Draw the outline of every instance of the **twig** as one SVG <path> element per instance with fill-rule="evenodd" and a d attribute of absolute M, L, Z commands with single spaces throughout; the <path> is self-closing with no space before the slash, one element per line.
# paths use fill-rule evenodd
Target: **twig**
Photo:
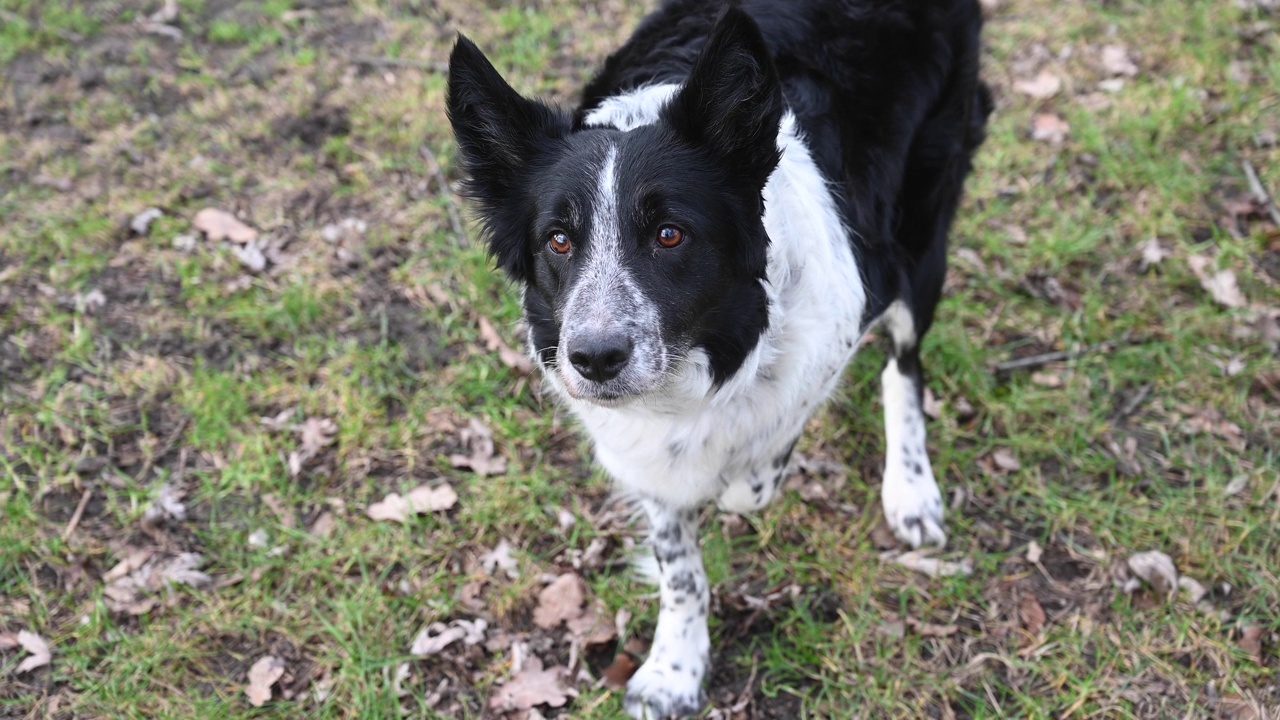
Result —
<path fill-rule="evenodd" d="M 1051 352 L 1008 361 L 996 364 L 993 368 L 997 374 L 1004 374 L 1020 370 L 1037 369 L 1050 363 L 1077 359 L 1086 355 L 1098 352 L 1108 352 L 1130 343 L 1129 338 L 1116 341 L 1109 341 L 1073 350 Z"/>
<path fill-rule="evenodd" d="M 1116 415 L 1114 415 L 1110 422 L 1114 423 L 1126 418 L 1133 414 L 1137 409 L 1146 399 L 1153 387 L 1154 383 L 1145 383 L 1125 404 Z"/>
<path fill-rule="evenodd" d="M 1261 181 L 1255 169 L 1249 160 L 1243 160 L 1243 167 L 1252 192 L 1256 200 L 1265 207 L 1272 222 L 1280 228 L 1280 210 Z"/>
<path fill-rule="evenodd" d="M 61 536 L 64 541 L 68 539 L 75 530 L 82 518 L 92 494 L 92 487 L 85 489 L 75 510 Z"/>
<path fill-rule="evenodd" d="M 445 202 L 451 225 L 460 247 L 466 248 L 469 244 L 464 229 L 456 204 L 453 199 L 448 182 L 440 165 L 432 150 L 427 145 L 423 145 L 420 150 L 421 154 L 428 164 L 428 168 L 437 185 L 439 195 Z"/>
<path fill-rule="evenodd" d="M 443 63 L 411 60 L 407 59 L 387 57 L 362 55 L 350 55 L 349 59 L 354 63 L 371 67 L 405 68 L 439 72 L 448 72 L 448 66 Z"/>

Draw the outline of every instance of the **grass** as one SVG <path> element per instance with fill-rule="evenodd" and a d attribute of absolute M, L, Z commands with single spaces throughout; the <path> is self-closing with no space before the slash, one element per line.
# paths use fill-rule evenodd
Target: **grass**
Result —
<path fill-rule="evenodd" d="M 0 648 L 0 715 L 23 717 L 398 717 L 486 717 L 485 701 L 509 673 L 509 652 L 457 648 L 425 661 L 407 655 L 414 636 L 429 623 L 481 615 L 508 632 L 523 633 L 548 663 L 568 661 L 529 621 L 543 574 L 563 572 L 597 538 L 618 561 L 632 532 L 608 515 L 608 487 L 566 418 L 481 344 L 477 320 L 485 316 L 514 344 L 519 300 L 476 246 L 457 237 L 423 145 L 452 172 L 439 72 L 456 30 L 476 39 L 519 90 L 565 101 L 643 14 L 645 3 L 358 2 L 346 7 L 198 0 L 179 2 L 182 41 L 147 34 L 131 23 L 156 9 L 142 2 L 76 5 L 0 0 L 0 217 L 0 633 L 33 630 L 52 644 L 51 666 L 15 675 L 21 651 Z M 929 430 L 932 457 L 951 504 L 949 559 L 972 558 L 973 575 L 930 580 L 887 563 L 877 496 L 882 455 L 878 346 L 867 347 L 799 447 L 808 456 L 847 465 L 847 471 L 814 478 L 826 497 L 790 493 L 744 526 L 707 514 L 705 559 L 714 587 L 712 704 L 726 708 L 746 691 L 750 717 L 1149 717 L 1226 715 L 1247 704 L 1280 713 L 1280 493 L 1280 361 L 1261 324 L 1276 307 L 1280 246 L 1274 226 L 1231 210 L 1248 192 L 1241 166 L 1247 159 L 1280 192 L 1280 42 L 1275 15 L 1228 0 L 1071 4 L 1018 0 L 1000 6 L 987 25 L 985 71 L 998 105 L 955 229 L 953 274 L 925 353 L 931 391 L 945 403 Z M 113 609 L 102 576 L 135 548 L 200 553 L 213 587 L 157 592 L 158 606 L 136 617 Z M 1113 565 L 1155 549 L 1212 591 L 1206 607 L 1113 587 Z M 183 238 L 204 206 L 237 212 L 276 250 L 266 273 L 247 273 L 228 246 Z M 607 611 L 632 610 L 626 637 L 649 638 L 657 604 L 630 575 L 607 566 L 582 571 Z M 457 508 L 402 524 L 370 522 L 363 510 L 389 493 L 448 481 L 459 493 Z M 295 478 L 288 469 L 299 435 L 262 424 L 281 413 L 335 421 L 338 434 Z M 470 418 L 491 427 L 508 472 L 483 479 L 451 464 Z M 1121 338 L 1132 342 L 1033 373 L 997 376 L 992 365 L 1011 358 Z M 1234 273 L 1253 308 L 1225 308 L 1209 297 L 1186 262 L 1195 253 Z M 243 691 L 250 664 L 271 653 L 287 664 L 268 709 L 251 708 Z M 1141 70 L 1115 93 L 1099 92 L 1101 44 L 1124 45 Z M 622 718 L 619 693 L 584 685 L 562 717 Z M 151 526 L 143 518 L 164 483 L 183 490 L 188 519 Z M 476 559 L 504 539 L 514 545 L 521 578 L 488 578 Z M 1010 88 L 1045 67 L 1065 80 L 1057 97 L 1034 101 Z M 1057 113 L 1071 128 L 1061 147 L 1029 140 L 1032 116 Z M 352 216 L 369 224 L 365 236 L 327 243 L 322 228 Z M 166 213 L 144 237 L 129 233 L 126 220 L 152 205 Z M 1143 272 L 1140 249 L 1154 237 L 1170 256 Z M 1003 472 L 989 461 L 997 449 L 1012 452 L 1021 469 Z M 358 56 L 393 57 L 407 66 L 353 66 Z M 1029 597 L 1047 616 L 1040 632 L 1028 631 Z M 610 648 L 585 659 L 594 675 L 613 657 Z M 310 529 L 327 512 L 335 526 L 323 537 Z M 1044 550 L 1038 566 L 1024 559 L 1032 541 Z M 743 598 L 776 598 L 757 613 Z"/>

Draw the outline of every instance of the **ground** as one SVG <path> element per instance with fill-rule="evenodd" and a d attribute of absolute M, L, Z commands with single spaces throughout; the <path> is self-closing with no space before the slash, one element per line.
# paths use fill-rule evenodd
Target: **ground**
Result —
<path fill-rule="evenodd" d="M 535 708 L 545 717 L 621 718 L 620 680 L 652 634 L 657 602 L 626 567 L 636 532 L 570 422 L 502 345 L 519 346 L 517 292 L 492 271 L 456 193 L 441 71 L 456 31 L 476 39 L 519 90 L 566 102 L 646 9 L 632 0 L 490 2 L 456 0 L 139 0 L 93 3 L 0 2 L 0 717 L 502 717 L 536 717 L 516 691 L 541 661 L 551 686 L 577 688 Z M 874 340 L 804 437 L 790 491 L 758 517 L 706 513 L 704 546 L 713 587 L 711 718 L 1280 717 L 1280 328 L 1280 232 L 1263 191 L 1280 192 L 1280 10 L 1269 0 L 990 1 L 984 67 L 997 107 L 955 228 L 949 291 L 923 350 L 933 399 L 929 444 L 951 512 L 945 568 L 972 570 L 937 578 L 905 565 L 878 509 L 882 439 L 877 377 L 884 355 Z M 543 628 L 583 614 L 582 601 L 623 636 Z M 410 649 L 462 624 L 480 619 L 482 643 Z M 230 212 L 255 232 L 220 240 L 204 208 Z M 422 487 L 402 523 L 369 517 L 405 511 L 384 499 Z"/>

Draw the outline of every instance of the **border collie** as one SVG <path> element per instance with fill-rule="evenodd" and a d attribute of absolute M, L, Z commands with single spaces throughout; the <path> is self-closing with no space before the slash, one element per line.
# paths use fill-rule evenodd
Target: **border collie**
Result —
<path fill-rule="evenodd" d="M 893 345 L 881 378 L 887 445 L 882 491 L 883 512 L 896 536 L 909 546 L 944 545 L 943 504 L 926 451 L 919 342 L 931 325 L 944 281 L 947 235 L 992 103 L 978 76 L 981 14 L 976 0 L 667 0 L 604 65 L 572 113 L 523 97 L 510 87 L 473 43 L 460 36 L 450 58 L 447 110 L 457 141 L 465 194 L 477 207 L 490 251 L 501 268 L 522 287 L 530 350 L 552 391 L 563 399 L 591 437 L 598 461 L 647 514 L 660 591 L 660 609 L 650 655 L 629 682 L 624 706 L 634 718 L 689 716 L 701 710 L 711 655 L 707 622 L 709 591 L 697 540 L 698 509 L 711 499 L 732 513 L 758 510 L 775 497 L 802 427 L 833 390 L 862 339 L 881 323 Z"/>

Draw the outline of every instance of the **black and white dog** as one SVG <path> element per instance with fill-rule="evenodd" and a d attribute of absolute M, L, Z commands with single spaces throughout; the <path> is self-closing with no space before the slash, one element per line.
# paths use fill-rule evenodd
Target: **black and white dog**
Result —
<path fill-rule="evenodd" d="M 832 391 L 863 337 L 879 323 L 892 339 L 892 356 L 881 375 L 887 445 L 881 500 L 888 523 L 903 543 L 944 545 L 943 506 L 926 451 L 919 342 L 933 321 L 945 275 L 947 234 L 992 103 L 978 78 L 980 15 L 977 0 L 742 0 L 731 5 L 709 0 L 667 0 L 605 64 L 572 114 L 522 97 L 504 81 L 473 43 L 460 37 L 451 57 L 447 105 L 469 198 L 477 205 L 492 253 L 502 269 L 523 287 L 530 348 L 554 392 L 563 398 L 593 440 L 598 461 L 646 510 L 660 584 L 660 610 L 650 656 L 629 682 L 625 706 L 635 718 L 696 715 L 709 667 L 708 587 L 697 540 L 697 510 L 710 499 L 734 513 L 758 510 L 774 498 L 801 429 Z"/>

